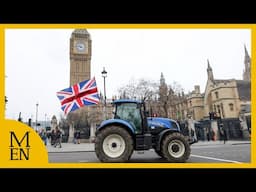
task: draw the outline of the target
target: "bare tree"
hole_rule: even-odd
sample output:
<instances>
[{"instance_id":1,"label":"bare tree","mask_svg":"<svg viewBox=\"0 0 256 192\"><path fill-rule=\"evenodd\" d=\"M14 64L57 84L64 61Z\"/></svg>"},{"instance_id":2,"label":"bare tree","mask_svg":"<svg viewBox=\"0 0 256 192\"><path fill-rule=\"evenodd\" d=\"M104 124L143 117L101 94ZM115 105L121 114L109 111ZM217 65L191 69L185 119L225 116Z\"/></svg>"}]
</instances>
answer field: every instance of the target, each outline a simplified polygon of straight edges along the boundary
<instances>
[{"instance_id":1,"label":"bare tree","mask_svg":"<svg viewBox=\"0 0 256 192\"><path fill-rule=\"evenodd\" d=\"M177 111L177 106L176 106L179 101L180 96L183 91L181 85L174 81L171 85L167 85L163 76L163 74L161 74L160 84L150 80L141 79L137 80L132 79L128 84L118 89L119 93L120 93L119 97L121 98L142 100L146 102L147 107L151 116L155 115L163 117L174 117L174 113L175 115Z\"/></svg>"},{"instance_id":2,"label":"bare tree","mask_svg":"<svg viewBox=\"0 0 256 192\"><path fill-rule=\"evenodd\" d=\"M145 101L150 99L155 95L157 94L157 83L151 80L147 80L143 79L135 80L133 79L126 85L118 89L118 91L120 94L120 98L134 99L141 100Z\"/></svg>"}]
</instances>

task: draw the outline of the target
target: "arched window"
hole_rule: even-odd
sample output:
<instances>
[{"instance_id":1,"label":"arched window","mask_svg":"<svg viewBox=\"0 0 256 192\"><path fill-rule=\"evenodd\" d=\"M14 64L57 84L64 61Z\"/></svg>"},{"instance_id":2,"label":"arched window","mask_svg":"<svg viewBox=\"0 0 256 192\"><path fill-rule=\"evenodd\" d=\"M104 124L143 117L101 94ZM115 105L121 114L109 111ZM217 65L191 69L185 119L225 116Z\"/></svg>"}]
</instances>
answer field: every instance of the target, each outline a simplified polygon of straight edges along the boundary
<instances>
[{"instance_id":1,"label":"arched window","mask_svg":"<svg viewBox=\"0 0 256 192\"><path fill-rule=\"evenodd\" d=\"M233 103L229 103L230 112L231 111L235 110L234 109L234 104Z\"/></svg>"},{"instance_id":2,"label":"arched window","mask_svg":"<svg viewBox=\"0 0 256 192\"><path fill-rule=\"evenodd\" d=\"M217 91L215 93L216 99L220 98L219 97L219 95Z\"/></svg>"}]
</instances>

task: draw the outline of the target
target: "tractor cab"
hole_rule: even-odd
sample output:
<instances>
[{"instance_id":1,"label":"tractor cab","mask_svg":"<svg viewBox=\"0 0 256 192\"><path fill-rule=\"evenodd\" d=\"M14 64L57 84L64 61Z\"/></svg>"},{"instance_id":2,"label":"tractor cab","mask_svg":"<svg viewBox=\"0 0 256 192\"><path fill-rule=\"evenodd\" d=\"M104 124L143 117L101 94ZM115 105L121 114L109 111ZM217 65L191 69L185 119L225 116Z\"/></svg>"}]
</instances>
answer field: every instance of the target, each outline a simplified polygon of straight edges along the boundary
<instances>
[{"instance_id":1,"label":"tractor cab","mask_svg":"<svg viewBox=\"0 0 256 192\"><path fill-rule=\"evenodd\" d=\"M114 108L114 119L121 119L126 121L132 125L136 134L140 134L140 133L144 132L143 127L144 124L145 126L145 122L143 122L144 116L143 111L143 107L144 107L142 103L138 101L124 100L119 100L112 103L115 105Z\"/></svg>"}]
</instances>

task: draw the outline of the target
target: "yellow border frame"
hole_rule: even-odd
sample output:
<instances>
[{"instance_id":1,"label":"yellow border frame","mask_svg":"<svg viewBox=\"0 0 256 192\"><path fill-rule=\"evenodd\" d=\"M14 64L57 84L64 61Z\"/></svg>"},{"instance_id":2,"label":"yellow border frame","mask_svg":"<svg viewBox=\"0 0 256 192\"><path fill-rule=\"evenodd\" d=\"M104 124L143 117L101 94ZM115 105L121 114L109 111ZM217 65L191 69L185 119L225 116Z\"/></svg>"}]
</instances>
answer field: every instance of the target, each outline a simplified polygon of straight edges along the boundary
<instances>
[{"instance_id":1,"label":"yellow border frame","mask_svg":"<svg viewBox=\"0 0 256 192\"><path fill-rule=\"evenodd\" d=\"M256 50L255 46L256 42L256 24L0 24L0 42L2 42L0 46L0 60L1 66L0 75L1 79L0 83L2 88L0 92L0 103L2 107L0 109L0 124L3 125L5 121L4 106L5 106L4 102L5 78L5 54L4 50L5 44L5 29L72 29L76 28L99 29L166 29L178 29L245 29L251 29L252 33L251 43L252 47L252 60L251 65L252 81L251 98L252 98L256 98L256 93L254 89L255 83L255 76L256 70L254 66L255 64ZM255 139L252 139L251 144L251 163L236 164L228 163L184 163L180 164L174 163L50 163L43 165L39 167L35 165L27 166L33 168L256 168L256 153L255 155L256 148L255 143ZM255 104L253 99L252 100L252 125L256 124L255 119ZM256 138L256 133L252 127L251 138ZM9 168L4 165L0 165L0 167ZM2 126L0 130L6 128ZM16 167L19 168L25 168L23 167Z\"/></svg>"}]
</instances>

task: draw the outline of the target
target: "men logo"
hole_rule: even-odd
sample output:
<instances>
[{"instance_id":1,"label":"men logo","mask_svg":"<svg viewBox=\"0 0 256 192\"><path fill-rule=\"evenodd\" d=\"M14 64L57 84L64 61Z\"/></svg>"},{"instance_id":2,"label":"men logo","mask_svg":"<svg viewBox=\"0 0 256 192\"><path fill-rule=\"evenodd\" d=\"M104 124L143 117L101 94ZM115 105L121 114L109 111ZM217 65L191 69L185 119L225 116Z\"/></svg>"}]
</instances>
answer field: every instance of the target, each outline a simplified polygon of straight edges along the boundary
<instances>
[{"instance_id":1,"label":"men logo","mask_svg":"<svg viewBox=\"0 0 256 192\"><path fill-rule=\"evenodd\" d=\"M29 144L29 131L26 132L22 138L18 138L15 134L15 132L11 131L10 132L10 147L9 145L10 151L10 160L29 160L30 145Z\"/></svg>"}]
</instances>

